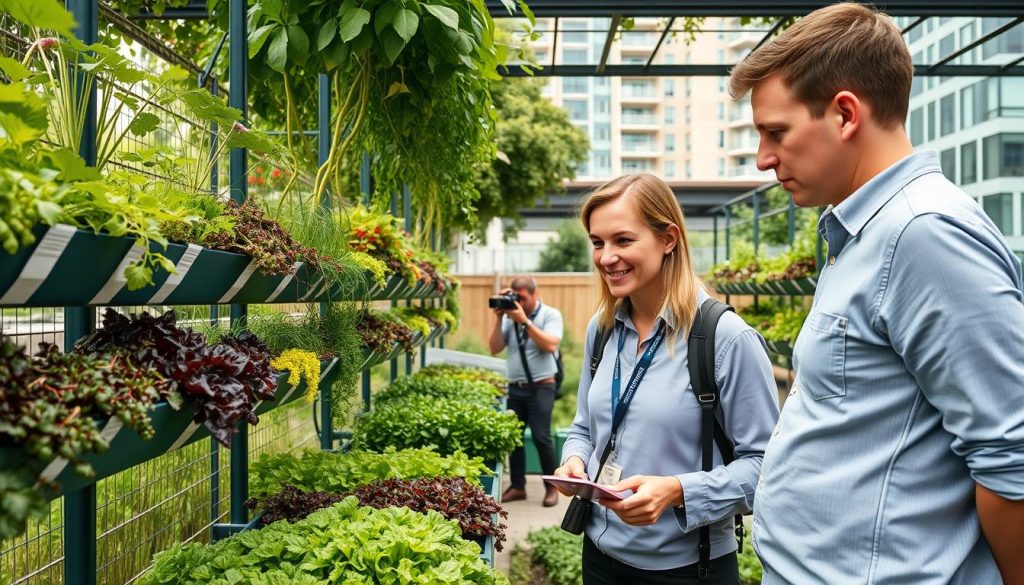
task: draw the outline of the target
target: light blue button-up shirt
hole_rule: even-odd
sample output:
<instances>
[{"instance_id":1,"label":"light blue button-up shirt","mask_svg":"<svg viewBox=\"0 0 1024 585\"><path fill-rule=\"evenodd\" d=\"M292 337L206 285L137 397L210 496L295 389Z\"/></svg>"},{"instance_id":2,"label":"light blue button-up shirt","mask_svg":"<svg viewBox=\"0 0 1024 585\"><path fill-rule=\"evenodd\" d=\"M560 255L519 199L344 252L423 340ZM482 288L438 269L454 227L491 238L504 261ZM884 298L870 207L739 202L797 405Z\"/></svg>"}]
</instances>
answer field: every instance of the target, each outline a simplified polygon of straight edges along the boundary
<instances>
[{"instance_id":1,"label":"light blue button-up shirt","mask_svg":"<svg viewBox=\"0 0 1024 585\"><path fill-rule=\"evenodd\" d=\"M998 230L972 199L942 176L935 152L923 151L901 160L822 215L818 228L828 244L828 259L820 275L813 306L794 348L796 380L766 454L754 514L753 542L765 566L764 584L1000 584L1002 579L981 531L974 500L975 481L1006 498L1024 499L1024 312L1021 267Z\"/></svg>"},{"instance_id":2,"label":"light blue button-up shirt","mask_svg":"<svg viewBox=\"0 0 1024 585\"><path fill-rule=\"evenodd\" d=\"M673 358L668 356L668 342L662 344L634 396L617 436L615 463L623 468L622 479L635 475L676 476L683 486L685 513L666 511L653 526L633 526L623 523L616 514L597 504L585 532L602 552L632 566L649 570L664 570L698 562L699 527L711 524L712 559L736 550L732 517L751 509L763 452L778 416L777 390L762 337L732 312L723 315L716 331L716 377L720 390L719 421L734 444L736 460L724 467L716 445L714 452L715 469L709 473L701 471L701 409L691 387L687 363L687 338L682 332L676 339ZM611 423L611 386L619 333L611 334L592 384L588 365L583 368L579 387L577 414L562 451L563 461L574 455L587 462L588 476L596 479L601 452L609 439ZM625 387L638 360L639 334L626 312L620 310L615 319L625 337L621 360L621 378ZM588 326L583 364L589 365L596 325L596 316ZM666 312L659 318L672 330L677 326L672 314ZM657 322L641 345L644 349L657 330ZM708 296L701 290L700 302Z\"/></svg>"}]
</instances>

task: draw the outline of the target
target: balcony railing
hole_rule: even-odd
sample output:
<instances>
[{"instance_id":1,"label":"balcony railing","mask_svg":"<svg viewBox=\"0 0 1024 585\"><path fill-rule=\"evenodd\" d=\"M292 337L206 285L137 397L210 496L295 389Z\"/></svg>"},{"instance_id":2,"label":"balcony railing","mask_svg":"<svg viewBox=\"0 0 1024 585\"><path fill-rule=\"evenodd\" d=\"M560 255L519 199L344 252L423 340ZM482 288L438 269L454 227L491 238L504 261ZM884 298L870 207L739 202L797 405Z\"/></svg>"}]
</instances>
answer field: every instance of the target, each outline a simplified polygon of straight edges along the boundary
<instances>
[{"instance_id":1,"label":"balcony railing","mask_svg":"<svg viewBox=\"0 0 1024 585\"><path fill-rule=\"evenodd\" d=\"M655 125L659 123L657 117L653 115L630 115L624 114L622 117L622 124L645 125Z\"/></svg>"}]
</instances>

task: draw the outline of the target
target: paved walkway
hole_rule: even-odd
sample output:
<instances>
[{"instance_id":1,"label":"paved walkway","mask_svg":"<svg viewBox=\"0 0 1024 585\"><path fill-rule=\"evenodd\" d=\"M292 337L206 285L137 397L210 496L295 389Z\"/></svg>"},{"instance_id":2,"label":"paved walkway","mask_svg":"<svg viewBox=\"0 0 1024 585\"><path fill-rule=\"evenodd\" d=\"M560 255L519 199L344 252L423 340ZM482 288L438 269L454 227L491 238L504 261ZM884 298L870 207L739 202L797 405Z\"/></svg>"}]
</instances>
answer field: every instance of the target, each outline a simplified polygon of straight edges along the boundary
<instances>
[{"instance_id":1,"label":"paved walkway","mask_svg":"<svg viewBox=\"0 0 1024 585\"><path fill-rule=\"evenodd\" d=\"M496 568L507 574L509 567L510 554L516 543L525 540L526 535L532 530L548 526L559 526L570 498L561 495L559 505L552 507L542 507L542 501L545 491L543 482L538 475L527 475L527 499L502 505L508 513L506 533L507 538L502 551L497 553L495 564ZM502 490L506 489L510 481L509 476L505 475L502 481Z\"/></svg>"}]
</instances>

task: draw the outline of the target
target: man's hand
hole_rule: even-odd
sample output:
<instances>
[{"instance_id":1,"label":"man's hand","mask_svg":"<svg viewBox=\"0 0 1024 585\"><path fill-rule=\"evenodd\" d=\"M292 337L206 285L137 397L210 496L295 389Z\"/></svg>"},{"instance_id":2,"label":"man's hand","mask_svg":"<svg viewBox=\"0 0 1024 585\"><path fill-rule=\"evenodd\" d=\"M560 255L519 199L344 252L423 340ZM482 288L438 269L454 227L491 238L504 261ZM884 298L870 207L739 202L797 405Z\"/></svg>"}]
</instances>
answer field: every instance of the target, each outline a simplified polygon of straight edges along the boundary
<instances>
[{"instance_id":1,"label":"man's hand","mask_svg":"<svg viewBox=\"0 0 1024 585\"><path fill-rule=\"evenodd\" d=\"M528 318L520 303L516 301L515 305L515 309L509 309L504 311L504 314L517 324L521 325L527 322Z\"/></svg>"},{"instance_id":2,"label":"man's hand","mask_svg":"<svg viewBox=\"0 0 1024 585\"><path fill-rule=\"evenodd\" d=\"M561 466L554 470L553 475L560 477L587 479L585 463L579 456L572 456ZM565 496L572 497L574 494L556 486L556 489Z\"/></svg>"},{"instance_id":3,"label":"man's hand","mask_svg":"<svg viewBox=\"0 0 1024 585\"><path fill-rule=\"evenodd\" d=\"M614 500L602 499L600 503L617 514L625 523L636 526L653 525L667 508L681 504L683 500L682 486L676 477L668 476L649 476L637 475L625 479L610 488L615 491L633 490L635 494L623 500Z\"/></svg>"}]
</instances>

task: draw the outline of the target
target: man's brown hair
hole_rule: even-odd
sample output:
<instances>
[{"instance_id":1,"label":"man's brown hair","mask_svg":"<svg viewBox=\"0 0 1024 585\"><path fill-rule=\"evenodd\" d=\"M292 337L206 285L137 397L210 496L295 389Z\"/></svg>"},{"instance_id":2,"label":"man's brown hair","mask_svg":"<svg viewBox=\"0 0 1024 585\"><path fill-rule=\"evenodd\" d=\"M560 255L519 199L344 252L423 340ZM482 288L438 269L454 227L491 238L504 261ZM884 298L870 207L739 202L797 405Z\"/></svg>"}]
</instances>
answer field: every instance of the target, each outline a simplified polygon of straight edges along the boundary
<instances>
[{"instance_id":1,"label":"man's brown hair","mask_svg":"<svg viewBox=\"0 0 1024 585\"><path fill-rule=\"evenodd\" d=\"M887 130L903 124L906 118L913 72L912 60L900 31L888 16L854 2L844 2L814 11L754 52L733 68L730 75L730 95L738 100L760 82L778 73L797 99L807 105L814 117L821 117L834 96L843 89L851 91L870 105L875 122Z\"/></svg>"}]
</instances>

